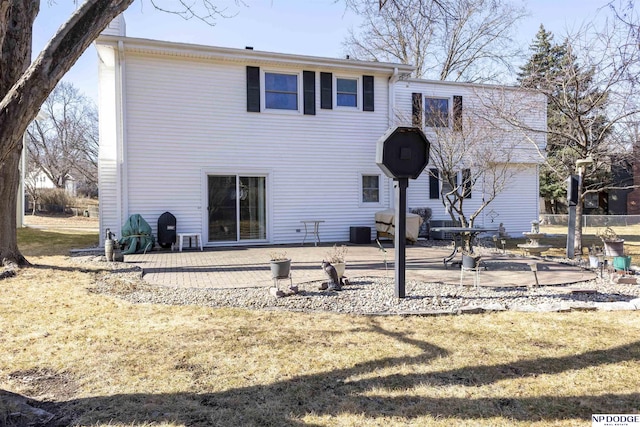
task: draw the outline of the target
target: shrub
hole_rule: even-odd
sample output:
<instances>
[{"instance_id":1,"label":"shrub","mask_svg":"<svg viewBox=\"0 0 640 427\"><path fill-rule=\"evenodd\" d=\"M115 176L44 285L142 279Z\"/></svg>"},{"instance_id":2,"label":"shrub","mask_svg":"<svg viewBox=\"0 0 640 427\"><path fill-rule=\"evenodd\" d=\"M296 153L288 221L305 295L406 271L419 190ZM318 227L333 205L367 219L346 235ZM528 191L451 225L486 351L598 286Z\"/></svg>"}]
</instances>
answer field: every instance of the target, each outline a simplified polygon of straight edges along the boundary
<instances>
[{"instance_id":1,"label":"shrub","mask_svg":"<svg viewBox=\"0 0 640 427\"><path fill-rule=\"evenodd\" d=\"M40 190L40 198L39 203L42 209L42 210L50 212L64 212L67 206L72 205L74 201L73 197L69 196L63 189L59 189L44 189Z\"/></svg>"}]
</instances>

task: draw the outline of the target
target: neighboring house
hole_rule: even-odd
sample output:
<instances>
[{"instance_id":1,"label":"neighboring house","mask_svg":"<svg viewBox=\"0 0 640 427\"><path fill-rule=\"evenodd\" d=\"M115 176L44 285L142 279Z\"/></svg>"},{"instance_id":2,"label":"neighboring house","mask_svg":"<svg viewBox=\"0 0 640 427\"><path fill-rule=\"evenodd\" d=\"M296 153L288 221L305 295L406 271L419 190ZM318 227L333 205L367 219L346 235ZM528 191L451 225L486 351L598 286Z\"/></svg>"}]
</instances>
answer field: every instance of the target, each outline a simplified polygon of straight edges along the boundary
<instances>
[{"instance_id":1,"label":"neighboring house","mask_svg":"<svg viewBox=\"0 0 640 427\"><path fill-rule=\"evenodd\" d=\"M301 243L304 232L303 220L320 219L320 238L328 242L349 240L349 226L369 226L375 232L375 213L393 206L393 181L387 178L375 163L376 142L388 128L411 121L413 92L449 100L449 110L459 95L469 107L479 90L503 91L499 88L406 79L414 68L406 65L304 56L166 42L125 37L124 20L118 17L96 41L99 56L100 112L99 191L101 229L119 230L131 214L140 213L156 232L157 218L167 210L176 216L178 232L201 232L206 246L220 245ZM522 142L527 155L518 160L522 167L511 189L493 203L475 225L503 225L514 235L530 229L530 222L538 217L538 171L529 143ZM418 180L409 182L408 207L432 207L435 218L449 219L445 207L430 186L437 185L426 170ZM542 98L533 114L544 122L546 103ZM477 183L471 191L473 202L482 200L482 187ZM544 135L537 145L544 147ZM434 138L426 126L427 137Z\"/></svg>"},{"instance_id":2,"label":"neighboring house","mask_svg":"<svg viewBox=\"0 0 640 427\"><path fill-rule=\"evenodd\" d=\"M27 185L35 189L53 189L57 187L51 179L46 175L42 169L39 168L35 170L28 172L25 178ZM64 188L66 193L71 196L75 196L77 192L77 183L75 179L71 176L67 175Z\"/></svg>"}]
</instances>

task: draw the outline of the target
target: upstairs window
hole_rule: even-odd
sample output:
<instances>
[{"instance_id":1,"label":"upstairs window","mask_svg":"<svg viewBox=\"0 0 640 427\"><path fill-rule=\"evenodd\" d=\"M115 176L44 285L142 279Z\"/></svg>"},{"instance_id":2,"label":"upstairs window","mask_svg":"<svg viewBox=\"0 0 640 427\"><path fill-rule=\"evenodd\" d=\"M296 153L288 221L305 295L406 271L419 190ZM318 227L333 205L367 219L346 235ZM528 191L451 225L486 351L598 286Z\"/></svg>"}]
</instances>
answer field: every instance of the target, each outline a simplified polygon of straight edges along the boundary
<instances>
[{"instance_id":1,"label":"upstairs window","mask_svg":"<svg viewBox=\"0 0 640 427\"><path fill-rule=\"evenodd\" d=\"M294 74L285 74L264 72L265 88L265 108L269 109L298 110L298 75Z\"/></svg>"},{"instance_id":2,"label":"upstairs window","mask_svg":"<svg viewBox=\"0 0 640 427\"><path fill-rule=\"evenodd\" d=\"M425 126L430 127L449 127L449 99L437 98L430 98L426 97L424 105L425 115Z\"/></svg>"},{"instance_id":3,"label":"upstairs window","mask_svg":"<svg viewBox=\"0 0 640 427\"><path fill-rule=\"evenodd\" d=\"M357 107L358 91L358 80L356 79L336 78L336 105L346 107Z\"/></svg>"},{"instance_id":4,"label":"upstairs window","mask_svg":"<svg viewBox=\"0 0 640 427\"><path fill-rule=\"evenodd\" d=\"M466 168L459 172L453 171L449 173L436 169L430 169L429 174L429 199L438 199L451 192L455 189L463 198L468 199L472 198L472 192L473 182L470 169Z\"/></svg>"}]
</instances>

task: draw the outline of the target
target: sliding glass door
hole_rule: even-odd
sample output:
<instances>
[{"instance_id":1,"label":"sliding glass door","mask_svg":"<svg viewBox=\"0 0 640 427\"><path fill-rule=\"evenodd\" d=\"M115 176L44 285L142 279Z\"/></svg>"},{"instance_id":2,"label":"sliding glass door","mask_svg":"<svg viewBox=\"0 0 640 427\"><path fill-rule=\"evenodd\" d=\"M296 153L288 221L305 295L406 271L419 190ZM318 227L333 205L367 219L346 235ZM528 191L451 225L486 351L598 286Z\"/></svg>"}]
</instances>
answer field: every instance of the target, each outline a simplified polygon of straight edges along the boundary
<instances>
[{"instance_id":1,"label":"sliding glass door","mask_svg":"<svg viewBox=\"0 0 640 427\"><path fill-rule=\"evenodd\" d=\"M208 210L209 242L218 242L257 241L266 240L266 178L262 176L216 175L208 175Z\"/></svg>"}]
</instances>

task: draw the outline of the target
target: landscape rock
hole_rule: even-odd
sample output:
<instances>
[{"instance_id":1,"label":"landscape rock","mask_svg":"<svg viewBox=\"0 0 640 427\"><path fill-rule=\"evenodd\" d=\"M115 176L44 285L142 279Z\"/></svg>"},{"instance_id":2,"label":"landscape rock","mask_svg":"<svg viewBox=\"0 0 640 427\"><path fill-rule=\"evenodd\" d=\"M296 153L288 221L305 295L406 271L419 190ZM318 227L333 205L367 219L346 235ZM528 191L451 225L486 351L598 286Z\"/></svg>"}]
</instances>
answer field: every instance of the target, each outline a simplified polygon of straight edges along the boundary
<instances>
[{"instance_id":1,"label":"landscape rock","mask_svg":"<svg viewBox=\"0 0 640 427\"><path fill-rule=\"evenodd\" d=\"M606 302L598 304L597 309L603 311L618 311L629 310L631 311L639 309L633 303L629 302L625 302L619 301L621 302Z\"/></svg>"},{"instance_id":2,"label":"landscape rock","mask_svg":"<svg viewBox=\"0 0 640 427\"><path fill-rule=\"evenodd\" d=\"M372 315L428 316L481 313L489 311L566 312L573 310L589 311L597 310L602 303L605 310L640 309L640 285L611 282L609 276L578 284L534 287L516 286L495 287L491 286L465 287L452 284L406 281L406 298L395 298L394 293L394 277L349 277L350 284L339 292L327 291L325 282L317 281L296 284L297 291L287 288L286 292L274 287L217 288L213 289L158 286L150 285L142 279L139 268L126 263L109 263L110 272L100 276L93 291L113 295L135 303L148 303L218 307L235 307L262 310L283 310L313 312L329 312ZM576 289L584 292L571 292ZM628 304L610 304L619 302Z\"/></svg>"}]
</instances>

